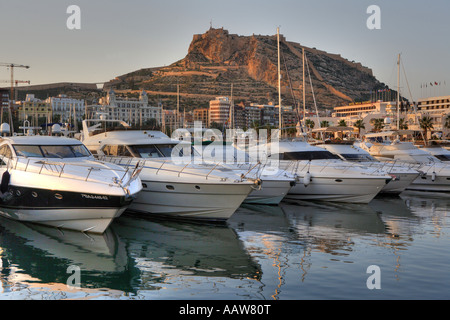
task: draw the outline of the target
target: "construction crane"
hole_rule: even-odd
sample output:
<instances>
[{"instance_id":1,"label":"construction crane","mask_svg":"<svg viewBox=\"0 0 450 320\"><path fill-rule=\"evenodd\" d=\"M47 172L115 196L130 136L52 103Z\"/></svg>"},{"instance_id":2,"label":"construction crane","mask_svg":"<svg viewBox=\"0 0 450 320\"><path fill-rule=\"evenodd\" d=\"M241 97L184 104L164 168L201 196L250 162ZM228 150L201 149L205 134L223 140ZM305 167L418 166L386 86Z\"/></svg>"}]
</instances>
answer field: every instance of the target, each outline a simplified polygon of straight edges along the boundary
<instances>
[{"instance_id":1,"label":"construction crane","mask_svg":"<svg viewBox=\"0 0 450 320\"><path fill-rule=\"evenodd\" d=\"M14 96L14 68L24 68L29 69L30 67L25 65L21 65L12 63L1 63L0 61L0 66L7 67L11 68L10 69L11 75L10 83L11 87L11 93L10 100L13 100Z\"/></svg>"},{"instance_id":2,"label":"construction crane","mask_svg":"<svg viewBox=\"0 0 450 320\"><path fill-rule=\"evenodd\" d=\"M26 80L14 80L16 90L15 88L15 95L14 100L17 100L18 99L17 94L18 92L17 87L19 83L24 83L28 84L32 83L28 80L24 81ZM9 80L0 80L0 83L8 83L11 81ZM12 96L11 99L12 101Z\"/></svg>"},{"instance_id":3,"label":"construction crane","mask_svg":"<svg viewBox=\"0 0 450 320\"><path fill-rule=\"evenodd\" d=\"M11 89L9 117L10 127L10 133L13 134L14 132L12 117L12 101L14 97L14 68L23 68L27 69L31 68L29 66L11 63L1 63L0 61L0 66L7 67L11 68L10 69L11 76L10 81ZM0 111L0 121L3 122L3 106Z\"/></svg>"}]
</instances>

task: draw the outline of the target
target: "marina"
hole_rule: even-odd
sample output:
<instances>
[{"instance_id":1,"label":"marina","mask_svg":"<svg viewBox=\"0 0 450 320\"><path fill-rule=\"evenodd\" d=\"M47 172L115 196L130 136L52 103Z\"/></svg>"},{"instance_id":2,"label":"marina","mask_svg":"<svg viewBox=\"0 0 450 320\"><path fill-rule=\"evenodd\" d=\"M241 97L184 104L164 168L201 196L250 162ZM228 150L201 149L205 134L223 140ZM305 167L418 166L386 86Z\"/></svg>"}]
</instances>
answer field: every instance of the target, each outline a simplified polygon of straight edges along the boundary
<instances>
[{"instance_id":1,"label":"marina","mask_svg":"<svg viewBox=\"0 0 450 320\"><path fill-rule=\"evenodd\" d=\"M449 59L445 54L448 4L443 2L432 6L403 1L374 5L324 1L320 4L290 1L251 3L170 3L138 2L80 2L76 5L4 2L0 24L4 44L0 56L0 126L0 300L146 300L145 311L162 311L166 317L249 315L279 317L300 311L297 301L358 300L449 300L450 194L450 97L446 80ZM411 18L419 15L428 21L418 26Z\"/></svg>"}]
</instances>

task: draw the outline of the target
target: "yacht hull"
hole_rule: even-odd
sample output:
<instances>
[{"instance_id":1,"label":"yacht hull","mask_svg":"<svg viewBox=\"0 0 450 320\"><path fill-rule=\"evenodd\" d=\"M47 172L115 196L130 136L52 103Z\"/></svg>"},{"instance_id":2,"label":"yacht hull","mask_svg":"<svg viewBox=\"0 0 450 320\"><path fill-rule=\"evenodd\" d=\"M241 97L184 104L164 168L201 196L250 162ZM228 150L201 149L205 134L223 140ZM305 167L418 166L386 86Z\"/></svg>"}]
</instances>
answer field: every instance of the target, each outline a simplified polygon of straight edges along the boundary
<instances>
[{"instance_id":1,"label":"yacht hull","mask_svg":"<svg viewBox=\"0 0 450 320\"><path fill-rule=\"evenodd\" d=\"M0 203L0 215L16 220L24 222L31 222L54 227L79 231L95 233L103 233L115 217L119 217L127 208L134 199L130 196L114 196L102 194L96 194L80 192L73 192L32 188L10 186L9 191L1 196Z\"/></svg>"},{"instance_id":2,"label":"yacht hull","mask_svg":"<svg viewBox=\"0 0 450 320\"><path fill-rule=\"evenodd\" d=\"M286 199L303 200L314 200L351 203L368 203L380 192L387 182L385 178L354 178L350 177L346 178L341 177L337 178L327 177L315 177L313 176L310 183L305 186L303 182L303 178L300 178L296 185L290 189Z\"/></svg>"},{"instance_id":3,"label":"yacht hull","mask_svg":"<svg viewBox=\"0 0 450 320\"><path fill-rule=\"evenodd\" d=\"M244 203L255 204L260 204L275 205L279 204L282 200L288 193L292 187L293 181L285 180L278 180L262 179L262 187L258 190L253 190L249 195L244 201Z\"/></svg>"},{"instance_id":4,"label":"yacht hull","mask_svg":"<svg viewBox=\"0 0 450 320\"><path fill-rule=\"evenodd\" d=\"M130 211L151 215L162 215L174 218L195 220L216 221L226 221L239 207L253 189L252 184L246 183L193 183L153 181L142 178L143 188L129 208Z\"/></svg>"},{"instance_id":5,"label":"yacht hull","mask_svg":"<svg viewBox=\"0 0 450 320\"><path fill-rule=\"evenodd\" d=\"M422 175L416 178L413 183L408 186L407 190L423 191L446 192L450 192L450 176L439 176L433 177L430 173L426 175Z\"/></svg>"},{"instance_id":6,"label":"yacht hull","mask_svg":"<svg viewBox=\"0 0 450 320\"><path fill-rule=\"evenodd\" d=\"M388 183L384 186L380 193L397 194L398 194L404 191L416 180L419 175L418 171L417 173L395 173L391 174L394 178Z\"/></svg>"},{"instance_id":7,"label":"yacht hull","mask_svg":"<svg viewBox=\"0 0 450 320\"><path fill-rule=\"evenodd\" d=\"M116 208L85 208L63 209L24 209L2 208L0 210L0 215L15 220L23 222L29 222L64 229L100 234L104 233L113 220L121 215L126 209L126 207L118 209ZM66 218L70 215L70 219Z\"/></svg>"}]
</instances>

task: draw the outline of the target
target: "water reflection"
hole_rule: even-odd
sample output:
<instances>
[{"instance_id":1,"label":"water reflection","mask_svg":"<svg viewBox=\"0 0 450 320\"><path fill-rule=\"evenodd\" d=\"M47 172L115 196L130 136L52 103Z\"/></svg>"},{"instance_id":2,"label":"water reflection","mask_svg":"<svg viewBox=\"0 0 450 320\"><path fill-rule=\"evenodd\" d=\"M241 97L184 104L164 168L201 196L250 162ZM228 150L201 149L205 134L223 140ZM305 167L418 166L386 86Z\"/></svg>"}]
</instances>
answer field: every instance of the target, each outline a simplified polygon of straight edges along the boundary
<instances>
[{"instance_id":1,"label":"water reflection","mask_svg":"<svg viewBox=\"0 0 450 320\"><path fill-rule=\"evenodd\" d=\"M145 276L151 278L157 277L163 282L168 276L185 275L215 277L242 278L258 279L260 271L258 267L244 249L234 230L227 226L184 223L173 221L154 221L137 217L123 216L113 223L111 227L128 249L131 257Z\"/></svg>"},{"instance_id":2,"label":"water reflection","mask_svg":"<svg viewBox=\"0 0 450 320\"><path fill-rule=\"evenodd\" d=\"M447 226L446 224L450 207L450 194L446 193L422 192L408 191L401 194L401 197L414 216L423 221L430 221L430 225L432 228L431 232L436 237L441 237L443 228Z\"/></svg>"},{"instance_id":3,"label":"water reflection","mask_svg":"<svg viewBox=\"0 0 450 320\"><path fill-rule=\"evenodd\" d=\"M31 299L94 298L104 295L113 298L124 298L128 295L139 295L139 291L159 289L172 277L179 276L242 278L258 279L260 275L259 268L244 249L234 231L226 226L199 225L149 221L133 217L124 216L113 223L104 235L92 235L18 222L4 218L0 219L0 294L19 299ZM66 270L71 265L79 266L81 270L81 289L73 291L66 286L67 280L72 273Z\"/></svg>"},{"instance_id":4,"label":"water reflection","mask_svg":"<svg viewBox=\"0 0 450 320\"><path fill-rule=\"evenodd\" d=\"M410 288L416 288L416 279L425 279L435 286L422 284L421 289L435 292L436 285L447 272L448 260L446 253L449 224L447 213L450 205L450 195L419 192L404 192L399 197L379 196L367 205L355 205L307 201L283 202L278 206L243 205L229 221L227 225L196 224L172 221L154 220L125 215L115 221L104 235L88 235L78 232L66 231L0 218L0 298L35 299L96 299L100 298L119 299L147 299L157 297L168 297L172 299L200 298L249 299L363 298L369 293L365 286L365 270L369 264L376 264L383 268L383 285L389 286L390 276L403 285L410 282ZM70 275L66 270L71 264L81 267L81 290L68 290L66 283ZM399 291L404 299L414 290ZM427 266L433 261L433 273ZM404 288L394 283L391 287Z\"/></svg>"}]
</instances>

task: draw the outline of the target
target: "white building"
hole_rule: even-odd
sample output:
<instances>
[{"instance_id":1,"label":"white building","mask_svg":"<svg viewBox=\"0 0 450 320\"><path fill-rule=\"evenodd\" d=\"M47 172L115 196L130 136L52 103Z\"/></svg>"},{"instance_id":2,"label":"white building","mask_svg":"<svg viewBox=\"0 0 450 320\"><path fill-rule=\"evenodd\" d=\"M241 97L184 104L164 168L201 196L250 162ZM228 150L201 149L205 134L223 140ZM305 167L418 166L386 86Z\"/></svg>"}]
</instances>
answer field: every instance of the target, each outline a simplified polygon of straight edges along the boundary
<instances>
[{"instance_id":1,"label":"white building","mask_svg":"<svg viewBox=\"0 0 450 320\"><path fill-rule=\"evenodd\" d=\"M104 106L104 110L107 114L108 119L122 120L132 125L139 125L145 123L147 120L154 119L159 123L161 123L161 107L153 107L148 104L148 98L147 94L144 90L141 92L138 100L134 99L117 99L116 95L113 89L108 92Z\"/></svg>"},{"instance_id":2,"label":"white building","mask_svg":"<svg viewBox=\"0 0 450 320\"><path fill-rule=\"evenodd\" d=\"M227 123L230 117L230 112L231 102L230 102L228 97L216 97L216 99L209 102L209 125L214 122L219 124L223 124Z\"/></svg>"},{"instance_id":3,"label":"white building","mask_svg":"<svg viewBox=\"0 0 450 320\"><path fill-rule=\"evenodd\" d=\"M426 115L432 118L433 123L434 127L433 129L437 131L444 131L448 132L448 128L445 128L446 117L450 114L450 96L440 96L438 97L431 97L423 99L418 99L418 110L421 115Z\"/></svg>"},{"instance_id":4,"label":"white building","mask_svg":"<svg viewBox=\"0 0 450 320\"><path fill-rule=\"evenodd\" d=\"M55 118L55 116L59 116L59 122L68 122L70 118L72 121L75 117L79 121L81 121L85 112L85 102L84 100L68 98L65 94L61 94L56 97L50 97L45 100L46 103L50 104L52 110L53 118ZM27 102L29 99L29 95L27 95Z\"/></svg>"}]
</instances>

